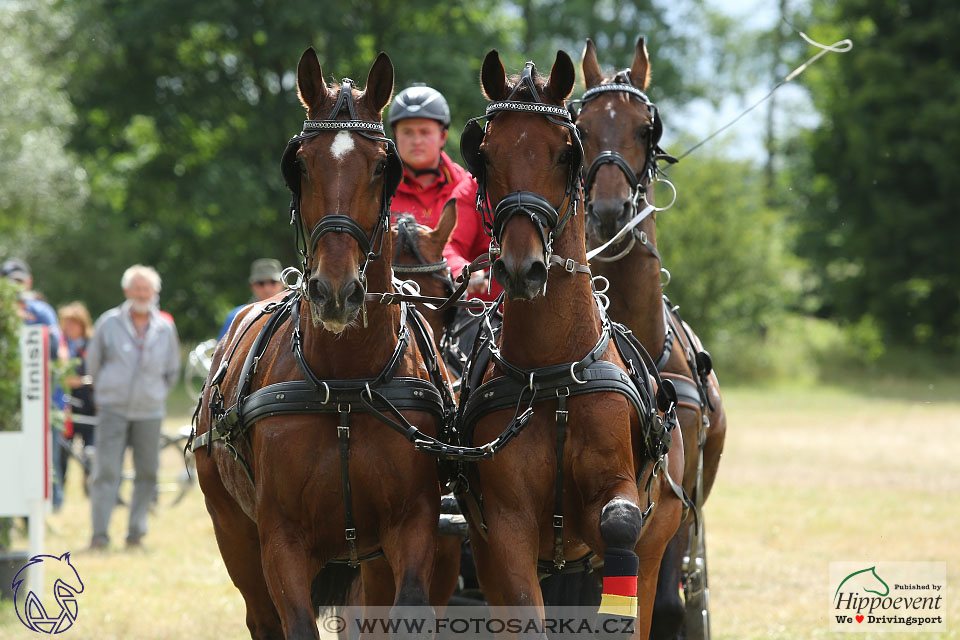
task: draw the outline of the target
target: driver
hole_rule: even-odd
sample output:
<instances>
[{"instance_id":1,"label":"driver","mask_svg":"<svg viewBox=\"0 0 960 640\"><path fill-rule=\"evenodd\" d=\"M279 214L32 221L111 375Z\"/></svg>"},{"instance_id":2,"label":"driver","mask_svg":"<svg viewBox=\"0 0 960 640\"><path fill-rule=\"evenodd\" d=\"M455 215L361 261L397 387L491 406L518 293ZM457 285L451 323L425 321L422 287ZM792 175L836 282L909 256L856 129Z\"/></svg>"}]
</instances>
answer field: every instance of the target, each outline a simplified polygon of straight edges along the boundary
<instances>
[{"instance_id":1,"label":"driver","mask_svg":"<svg viewBox=\"0 0 960 640\"><path fill-rule=\"evenodd\" d=\"M391 203L391 216L394 222L399 214L411 214L418 223L433 229L439 220L444 205L452 197L457 199L458 223L443 253L453 276L459 275L463 266L487 251L489 240L483 231L475 204L477 184L469 172L453 161L443 150L448 137L448 129L451 121L449 105L441 93L418 82L402 91L391 102L388 118L404 168L403 178ZM492 300L499 292L499 286L489 297L486 293L486 272L478 272L472 277L468 295Z\"/></svg>"}]
</instances>

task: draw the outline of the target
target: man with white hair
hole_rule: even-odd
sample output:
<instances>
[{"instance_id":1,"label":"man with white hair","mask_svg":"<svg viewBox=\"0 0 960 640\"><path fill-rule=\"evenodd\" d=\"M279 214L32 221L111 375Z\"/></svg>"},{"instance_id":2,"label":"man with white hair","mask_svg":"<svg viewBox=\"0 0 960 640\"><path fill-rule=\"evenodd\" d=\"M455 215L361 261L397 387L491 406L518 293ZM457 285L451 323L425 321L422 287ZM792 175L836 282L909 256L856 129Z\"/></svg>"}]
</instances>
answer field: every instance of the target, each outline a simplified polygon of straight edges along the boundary
<instances>
[{"instance_id":1,"label":"man with white hair","mask_svg":"<svg viewBox=\"0 0 960 640\"><path fill-rule=\"evenodd\" d=\"M128 547L140 546L147 529L147 514L154 495L159 458L159 441L167 394L177 381L180 368L178 337L174 325L161 318L157 304L161 283L160 275L151 267L136 264L124 272L121 282L126 302L104 313L97 321L87 351L87 370L93 378L94 398L99 418L90 493L93 529L91 549L105 549L109 544L108 528L112 511L117 502L124 453L128 443L132 447L135 476L126 542Z\"/></svg>"}]
</instances>

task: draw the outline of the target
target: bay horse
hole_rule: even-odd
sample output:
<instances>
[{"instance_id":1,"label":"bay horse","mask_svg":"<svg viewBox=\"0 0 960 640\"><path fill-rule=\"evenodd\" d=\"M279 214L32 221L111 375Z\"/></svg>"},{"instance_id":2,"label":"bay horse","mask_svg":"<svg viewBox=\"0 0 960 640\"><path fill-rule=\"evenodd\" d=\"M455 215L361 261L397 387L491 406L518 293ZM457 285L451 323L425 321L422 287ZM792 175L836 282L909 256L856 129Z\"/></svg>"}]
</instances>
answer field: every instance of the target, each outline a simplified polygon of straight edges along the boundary
<instances>
[{"instance_id":1,"label":"bay horse","mask_svg":"<svg viewBox=\"0 0 960 640\"><path fill-rule=\"evenodd\" d=\"M429 607L435 563L440 495L436 460L415 450L408 440L417 432L436 437L447 411L437 371L425 365L428 342L411 307L366 304L368 291L391 291L389 202L401 178L401 161L391 141L384 137L381 114L393 91L394 68L388 56L381 52L371 67L362 93L346 77L338 88L327 84L313 48L304 51L297 68L297 92L308 116L302 132L289 141L280 166L292 194L291 213L303 265L289 292L246 308L216 349L197 411L197 429L188 446L195 451L198 475L223 560L246 605L246 621L252 638L318 638L317 607L344 603L362 561L382 555L382 562L362 564L362 604L392 607L391 617L403 606Z\"/></svg>"},{"instance_id":2,"label":"bay horse","mask_svg":"<svg viewBox=\"0 0 960 640\"><path fill-rule=\"evenodd\" d=\"M657 249L656 210L643 206L653 204L658 160L669 159L658 146L662 126L659 113L644 93L649 83L650 65L643 37L637 40L632 67L607 78L601 74L594 43L588 38L581 62L586 89L576 123L582 137L585 157L585 189L588 244L595 246L609 241L634 218L649 213L624 238L593 258L592 269L609 281L609 315L627 326L650 353L656 354L661 375L674 383L679 397L677 410L685 451L683 486L699 508L706 502L716 476L725 439L726 419L717 378L709 358L695 332L679 316L663 295L660 254ZM684 622L684 607L676 586L682 582L686 592L689 637L698 633L709 638L709 629L694 632L694 627L703 627L702 612L706 610L705 556L702 523L690 513L669 545L661 566L652 637L675 638Z\"/></svg>"},{"instance_id":3,"label":"bay horse","mask_svg":"<svg viewBox=\"0 0 960 640\"><path fill-rule=\"evenodd\" d=\"M422 295L440 298L447 298L454 290L453 278L442 251L449 240L457 221L456 201L452 200L445 204L435 228L431 229L417 223L411 215L403 214L397 217L392 228L395 250L393 256L393 269L397 278L416 281ZM455 309L438 311L424 305L417 307L432 329L435 338L438 343L444 328Z\"/></svg>"},{"instance_id":4,"label":"bay horse","mask_svg":"<svg viewBox=\"0 0 960 640\"><path fill-rule=\"evenodd\" d=\"M638 355L628 365L591 288L590 269L586 266L583 218L577 214L582 156L579 138L563 103L573 89L576 74L570 56L559 50L548 79L541 78L529 61L519 78L508 79L495 49L486 55L481 69L481 88L489 101L485 116L469 121L461 139L462 157L480 184L478 194L485 226L494 239L492 274L504 287L503 319L499 342L488 334L481 339L462 381L458 425L464 444L491 442L496 434L510 434L514 439L492 458L465 467L457 489L469 521L471 542L483 591L491 606L525 608L529 620L545 614L538 573L581 566L594 554L604 559L604 588L597 621L626 620L635 638L647 636L658 568L665 547L681 520L681 503L669 484L682 476L682 441L670 437L669 426L657 410L672 414L666 385L657 390ZM489 366L479 356L486 350ZM546 286L551 266L555 275ZM476 121L489 119L484 129Z\"/></svg>"}]
</instances>

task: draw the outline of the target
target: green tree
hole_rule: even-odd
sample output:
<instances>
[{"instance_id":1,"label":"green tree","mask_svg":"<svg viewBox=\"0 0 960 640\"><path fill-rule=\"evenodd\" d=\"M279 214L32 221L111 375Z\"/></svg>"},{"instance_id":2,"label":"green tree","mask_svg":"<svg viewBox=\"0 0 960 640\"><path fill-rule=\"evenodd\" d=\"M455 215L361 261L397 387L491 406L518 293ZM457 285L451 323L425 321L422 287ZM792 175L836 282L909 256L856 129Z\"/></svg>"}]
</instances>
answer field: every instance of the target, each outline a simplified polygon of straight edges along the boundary
<instances>
[{"instance_id":1,"label":"green tree","mask_svg":"<svg viewBox=\"0 0 960 640\"><path fill-rule=\"evenodd\" d=\"M875 317L889 340L955 350L960 346L960 255L955 246L960 234L960 182L955 178L960 168L960 45L955 35L960 26L960 6L949 0L925 2L834 0L816 3L820 22L834 26L813 32L813 38L827 42L849 35L856 45L851 55L826 58L804 77L822 117L822 123L810 137L811 156L809 168L797 172L796 185L809 198L799 217L802 232L798 246L818 277L814 292L820 314L855 320L865 315Z\"/></svg>"},{"instance_id":2,"label":"green tree","mask_svg":"<svg viewBox=\"0 0 960 640\"><path fill-rule=\"evenodd\" d=\"M764 171L748 161L731 160L700 151L669 170L670 180L677 186L678 194L675 206L657 214L657 240L664 266L671 272L671 282L664 290L674 304L681 304L681 314L695 329L708 347L716 340L729 340L731 335L753 335L762 340L767 328L780 318L795 294L799 266L789 253L790 231L782 211L769 208L765 201ZM667 188L658 189L657 202L662 205L669 202L671 194Z\"/></svg>"},{"instance_id":3,"label":"green tree","mask_svg":"<svg viewBox=\"0 0 960 640\"><path fill-rule=\"evenodd\" d=\"M77 121L68 95L61 90L65 80L62 67L49 63L56 53L54 41L73 27L69 16L53 13L50 0L0 3L0 31L4 34L0 42L0 258L24 256L42 249L38 241L45 232L63 232L71 228L88 194L86 175L74 157L65 150L70 129Z\"/></svg>"},{"instance_id":4,"label":"green tree","mask_svg":"<svg viewBox=\"0 0 960 640\"><path fill-rule=\"evenodd\" d=\"M43 0L33 12L14 2L1 6L20 8L6 33L21 33L14 50L40 65L35 77L10 82L10 97L25 93L27 87L44 87L69 109L59 121L42 115L38 120L55 122L55 134L42 139L67 145L47 150L40 164L75 159L71 175L83 179L75 184L58 173L41 183L54 190L42 212L64 212L45 226L35 223L36 206L18 206L6 220L30 233L33 243L27 252L39 287L53 302L82 298L96 315L119 302L121 270L136 262L154 265L163 276L162 307L174 313L182 336L189 340L210 337L226 310L249 297L245 276L252 259L273 255L288 265L296 264L287 206L289 197L277 166L286 140L298 130L304 114L295 94L295 68L303 48L314 46L331 81L348 75L362 84L377 50L387 50L395 63L398 89L420 80L442 89L451 104L454 122L447 150L458 159L459 124L484 110L477 76L484 54L497 47L515 72L527 56L549 66L558 47L577 57L587 34L606 47L604 61L628 65L636 36L645 31L655 60L657 92L676 97L697 93L685 44L698 40L695 32L672 28L664 10L646 0L625 3L540 0L525 3L455 0L449 2L360 0L346 10L337 3L260 1L240 6L232 1ZM702 2L687 0L674 20L686 20ZM20 181L32 198L38 188L35 180Z\"/></svg>"}]
</instances>

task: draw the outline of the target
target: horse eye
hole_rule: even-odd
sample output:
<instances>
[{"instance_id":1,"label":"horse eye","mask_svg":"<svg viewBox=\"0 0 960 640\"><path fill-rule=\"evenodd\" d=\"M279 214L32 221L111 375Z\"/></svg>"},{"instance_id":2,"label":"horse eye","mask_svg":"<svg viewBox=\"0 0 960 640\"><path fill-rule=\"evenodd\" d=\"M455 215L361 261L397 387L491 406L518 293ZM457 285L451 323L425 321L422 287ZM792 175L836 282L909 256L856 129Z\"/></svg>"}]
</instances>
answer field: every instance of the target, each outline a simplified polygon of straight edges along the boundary
<instances>
[{"instance_id":1,"label":"horse eye","mask_svg":"<svg viewBox=\"0 0 960 640\"><path fill-rule=\"evenodd\" d=\"M572 159L572 151L569 147L560 154L558 162L560 164L569 164Z\"/></svg>"},{"instance_id":2,"label":"horse eye","mask_svg":"<svg viewBox=\"0 0 960 640\"><path fill-rule=\"evenodd\" d=\"M374 176L379 176L385 171L387 163L386 160L381 159L377 164L374 171Z\"/></svg>"},{"instance_id":3,"label":"horse eye","mask_svg":"<svg viewBox=\"0 0 960 640\"><path fill-rule=\"evenodd\" d=\"M306 176L307 172L307 165L306 161L302 158L297 157L296 163L301 174Z\"/></svg>"}]
</instances>

